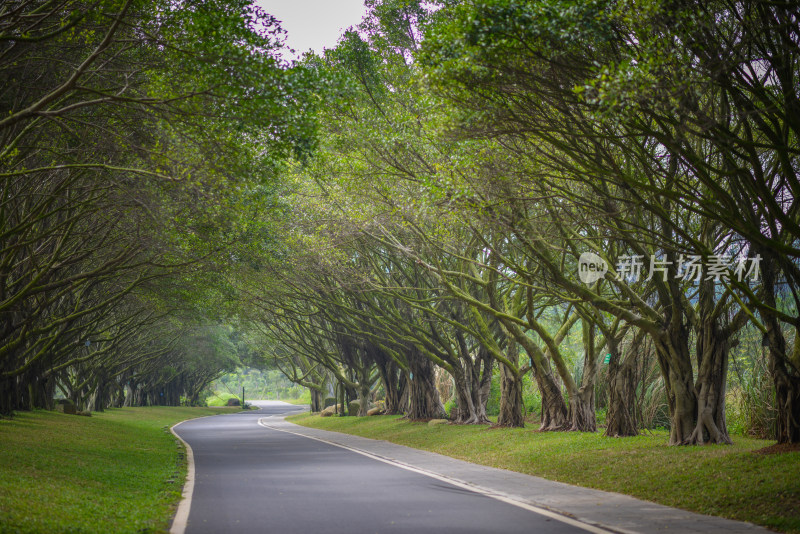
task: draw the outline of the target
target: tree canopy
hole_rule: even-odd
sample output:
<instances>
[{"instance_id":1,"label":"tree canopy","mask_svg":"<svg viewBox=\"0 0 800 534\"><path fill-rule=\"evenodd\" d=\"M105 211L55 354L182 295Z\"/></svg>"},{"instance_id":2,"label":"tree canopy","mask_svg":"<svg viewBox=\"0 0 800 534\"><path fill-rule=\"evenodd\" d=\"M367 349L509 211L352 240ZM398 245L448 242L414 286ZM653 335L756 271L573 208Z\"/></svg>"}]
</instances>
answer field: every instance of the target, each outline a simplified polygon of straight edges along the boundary
<instances>
[{"instance_id":1,"label":"tree canopy","mask_svg":"<svg viewBox=\"0 0 800 534\"><path fill-rule=\"evenodd\" d=\"M358 416L373 406L417 420L446 417L463 424L487 424L493 391L498 391L497 425L523 426L531 408L541 430L596 431L601 423L607 436L633 435L654 421L662 403L671 444L731 443L728 416L751 404L738 395L756 383L768 422L763 432L783 442L800 442L800 352L798 206L800 14L793 2L736 1L368 0L363 23L345 32L336 47L290 64L280 59L283 34L276 20L247 1L139 2L51 2L13 1L0 11L0 70L8 81L0 91L0 158L2 185L0 279L2 412L48 403L57 388L97 407L131 399L197 402L206 384L237 363L230 336L245 335L252 364L275 368L312 392L312 409L359 400Z\"/></svg>"}]
</instances>

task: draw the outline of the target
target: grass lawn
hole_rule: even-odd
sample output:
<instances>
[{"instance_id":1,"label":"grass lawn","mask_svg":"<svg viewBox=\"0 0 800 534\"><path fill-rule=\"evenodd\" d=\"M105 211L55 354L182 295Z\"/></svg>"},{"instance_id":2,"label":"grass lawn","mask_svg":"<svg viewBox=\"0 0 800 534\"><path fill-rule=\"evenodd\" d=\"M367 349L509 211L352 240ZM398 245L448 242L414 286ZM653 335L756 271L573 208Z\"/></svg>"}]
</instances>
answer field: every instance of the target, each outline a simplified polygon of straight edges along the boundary
<instances>
[{"instance_id":1,"label":"grass lawn","mask_svg":"<svg viewBox=\"0 0 800 534\"><path fill-rule=\"evenodd\" d=\"M532 426L522 429L489 428L485 426L448 425L431 426L406 421L397 416L351 417L326 417L306 413L286 418L296 424L384 440L477 463L539 476L552 480L631 495L642 499L697 512L752 522L785 532L800 533L800 452L765 455L750 452L775 443L734 436L734 446L707 446L671 447L666 445L669 436L662 432L630 438L605 438L600 434L559 432L539 434Z\"/></svg>"},{"instance_id":2,"label":"grass lawn","mask_svg":"<svg viewBox=\"0 0 800 534\"><path fill-rule=\"evenodd\" d=\"M12 419L0 419L0 532L5 533L125 533L166 532L175 506L180 499L186 468L182 448L168 429L178 421L213 414L236 412L238 408L148 407L116 409L86 417L44 411L20 412Z\"/></svg>"}]
</instances>

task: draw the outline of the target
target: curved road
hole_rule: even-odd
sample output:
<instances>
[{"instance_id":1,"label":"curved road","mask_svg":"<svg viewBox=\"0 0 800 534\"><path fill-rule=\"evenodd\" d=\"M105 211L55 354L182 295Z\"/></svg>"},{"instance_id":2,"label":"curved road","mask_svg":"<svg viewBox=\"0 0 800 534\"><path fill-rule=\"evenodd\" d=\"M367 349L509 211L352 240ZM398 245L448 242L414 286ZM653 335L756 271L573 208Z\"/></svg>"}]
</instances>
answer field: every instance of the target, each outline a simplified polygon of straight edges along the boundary
<instances>
[{"instance_id":1,"label":"curved road","mask_svg":"<svg viewBox=\"0 0 800 534\"><path fill-rule=\"evenodd\" d=\"M302 411L301 407L256 400L258 410L191 420L177 426L174 431L192 447L195 467L194 486L185 532L189 534L259 533L268 532L316 534L334 532L372 533L395 532L425 532L584 533L582 529L447 483L370 458L352 451L300 436L260 426L258 420L267 416ZM171 533L183 532L177 519Z\"/></svg>"}]
</instances>

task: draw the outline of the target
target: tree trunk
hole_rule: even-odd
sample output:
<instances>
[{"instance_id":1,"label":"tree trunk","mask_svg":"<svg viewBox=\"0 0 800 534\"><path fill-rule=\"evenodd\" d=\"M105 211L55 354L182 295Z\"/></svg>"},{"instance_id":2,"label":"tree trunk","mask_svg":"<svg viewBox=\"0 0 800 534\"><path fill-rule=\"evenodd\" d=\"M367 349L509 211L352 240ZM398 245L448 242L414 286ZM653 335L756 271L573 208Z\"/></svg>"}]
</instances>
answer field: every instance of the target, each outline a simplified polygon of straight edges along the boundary
<instances>
[{"instance_id":1,"label":"tree trunk","mask_svg":"<svg viewBox=\"0 0 800 534\"><path fill-rule=\"evenodd\" d=\"M618 340L612 337L608 339L608 348L611 356L609 363L609 402L606 420L607 427L603 436L612 437L638 436L638 426L636 416L636 398L635 394L636 380L636 357L644 335L639 331L634 337L626 353L624 360L620 363Z\"/></svg>"},{"instance_id":2,"label":"tree trunk","mask_svg":"<svg viewBox=\"0 0 800 534\"><path fill-rule=\"evenodd\" d=\"M97 385L95 391L94 397L90 406L90 410L98 412L103 412L104 410L108 385L105 379L101 375L97 381Z\"/></svg>"},{"instance_id":3,"label":"tree trunk","mask_svg":"<svg viewBox=\"0 0 800 534\"><path fill-rule=\"evenodd\" d=\"M396 413L401 414L407 414L409 409L410 397L410 384L406 373L402 372L398 372L398 385L400 394Z\"/></svg>"},{"instance_id":4,"label":"tree trunk","mask_svg":"<svg viewBox=\"0 0 800 534\"><path fill-rule=\"evenodd\" d=\"M460 424L474 424L479 422L475 418L475 410L465 375L463 371L460 367L454 366L453 376L456 402L456 406L450 414L453 422Z\"/></svg>"},{"instance_id":5,"label":"tree trunk","mask_svg":"<svg viewBox=\"0 0 800 534\"><path fill-rule=\"evenodd\" d=\"M658 361L666 387L671 427L669 445L679 445L685 443L692 435L696 426L697 400L694 389L693 374L688 355L688 335L682 340L678 339L665 333L660 339L654 340Z\"/></svg>"},{"instance_id":6,"label":"tree trunk","mask_svg":"<svg viewBox=\"0 0 800 534\"><path fill-rule=\"evenodd\" d=\"M446 418L446 412L439 397L438 391L435 386L434 367L431 361L418 354L413 350L409 357L410 382L408 420L427 420L441 418Z\"/></svg>"},{"instance_id":7,"label":"tree trunk","mask_svg":"<svg viewBox=\"0 0 800 534\"><path fill-rule=\"evenodd\" d=\"M597 366L595 350L595 327L585 319L582 322L584 352L583 369L580 387L575 391L570 391L569 398L568 416L570 421L570 431L595 432L597 428L596 419L594 387L597 371Z\"/></svg>"},{"instance_id":8,"label":"tree trunk","mask_svg":"<svg viewBox=\"0 0 800 534\"><path fill-rule=\"evenodd\" d=\"M800 377L791 372L786 364L786 342L778 320L772 314L763 313L767 330L765 337L765 342L769 347L769 370L772 377L775 389L776 417L776 438L779 443L800 443Z\"/></svg>"},{"instance_id":9,"label":"tree trunk","mask_svg":"<svg viewBox=\"0 0 800 534\"><path fill-rule=\"evenodd\" d=\"M588 387L582 387L569 398L568 416L569 422L569 431L592 432L596 432L596 418L594 392L594 387L592 385Z\"/></svg>"},{"instance_id":10,"label":"tree trunk","mask_svg":"<svg viewBox=\"0 0 800 534\"><path fill-rule=\"evenodd\" d=\"M508 351L507 357L514 367L513 369L500 362L501 384L501 389L500 410L497 422L497 426L514 427L524 427L524 413L523 390L522 375L518 370L519 356L517 349L517 345L513 340L509 338L508 343Z\"/></svg>"},{"instance_id":11,"label":"tree trunk","mask_svg":"<svg viewBox=\"0 0 800 534\"><path fill-rule=\"evenodd\" d=\"M777 413L776 422L776 437L779 443L800 443L800 377L789 372L784 359L776 356L777 351L773 351L771 338L770 341L770 371L773 377L775 388Z\"/></svg>"},{"instance_id":12,"label":"tree trunk","mask_svg":"<svg viewBox=\"0 0 800 534\"><path fill-rule=\"evenodd\" d=\"M402 413L401 402L401 384L399 379L402 374L395 365L391 365L386 374L380 373L384 382L385 397L384 404L384 414L391 415Z\"/></svg>"},{"instance_id":13,"label":"tree trunk","mask_svg":"<svg viewBox=\"0 0 800 534\"><path fill-rule=\"evenodd\" d=\"M490 422L486 413L486 403L489 395L485 391L485 385L491 386L492 359L486 349L481 348L475 363L468 354L462 357L453 367L453 374L457 405L457 411L452 418L457 424L489 424Z\"/></svg>"},{"instance_id":14,"label":"tree trunk","mask_svg":"<svg viewBox=\"0 0 800 534\"><path fill-rule=\"evenodd\" d=\"M727 432L725 413L725 398L727 374L729 358L729 342L726 336L721 332L713 318L706 318L701 324L697 340L698 375L695 384L695 391L697 402L697 418L695 428L692 433L683 443L701 445L706 443L725 444L733 444Z\"/></svg>"},{"instance_id":15,"label":"tree trunk","mask_svg":"<svg viewBox=\"0 0 800 534\"><path fill-rule=\"evenodd\" d=\"M350 402L358 398L358 393L356 389L345 382L344 387L344 391L345 395L343 408L348 416L356 416L357 414L350 413ZM348 375L348 379L352 382L354 377Z\"/></svg>"},{"instance_id":16,"label":"tree trunk","mask_svg":"<svg viewBox=\"0 0 800 534\"><path fill-rule=\"evenodd\" d=\"M402 373L400 373L397 365L391 357L383 353L383 351L376 350L374 359L377 366L384 389L385 394L384 407L384 413L390 415L401 413L400 404L400 384L399 380Z\"/></svg>"},{"instance_id":17,"label":"tree trunk","mask_svg":"<svg viewBox=\"0 0 800 534\"><path fill-rule=\"evenodd\" d=\"M136 402L138 394L138 386L130 379L126 384L127 393L124 402L123 407L137 406Z\"/></svg>"},{"instance_id":18,"label":"tree trunk","mask_svg":"<svg viewBox=\"0 0 800 534\"><path fill-rule=\"evenodd\" d=\"M494 359L488 350L481 348L478 354L479 356L476 364L471 367L473 380L473 397L476 408L476 412L479 417L487 419L486 409L491 391L491 386L494 363Z\"/></svg>"},{"instance_id":19,"label":"tree trunk","mask_svg":"<svg viewBox=\"0 0 800 534\"><path fill-rule=\"evenodd\" d=\"M371 398L371 390L369 382L361 382L359 389L359 409L357 415L360 417L366 417L368 412Z\"/></svg>"},{"instance_id":20,"label":"tree trunk","mask_svg":"<svg viewBox=\"0 0 800 534\"><path fill-rule=\"evenodd\" d=\"M457 405L457 409L452 418L457 424L488 424L490 422L486 414L485 405L481 398L481 389L480 384L475 382L471 377L472 373L469 372L465 374L462 369L456 368L454 375L455 389Z\"/></svg>"},{"instance_id":21,"label":"tree trunk","mask_svg":"<svg viewBox=\"0 0 800 534\"><path fill-rule=\"evenodd\" d=\"M776 413L776 438L779 443L800 443L800 377L798 368L800 365L795 360L794 365L787 365L788 358L785 338L781 329L779 320L774 314L767 311L761 312L766 327L765 342L769 347L769 368L775 388ZM771 308L776 308L775 295L776 262L770 261L771 254L767 251L761 251L761 256L768 260L762 262L762 274L765 293L765 304ZM800 330L794 334L800 337Z\"/></svg>"},{"instance_id":22,"label":"tree trunk","mask_svg":"<svg viewBox=\"0 0 800 534\"><path fill-rule=\"evenodd\" d=\"M497 426L514 427L524 427L524 416L523 387L522 377L502 363L500 364L501 378L501 389L500 410L497 422Z\"/></svg>"},{"instance_id":23,"label":"tree trunk","mask_svg":"<svg viewBox=\"0 0 800 534\"><path fill-rule=\"evenodd\" d=\"M319 412L323 409L324 399L324 393L314 388L309 388L311 398L310 407L311 412Z\"/></svg>"},{"instance_id":24,"label":"tree trunk","mask_svg":"<svg viewBox=\"0 0 800 534\"><path fill-rule=\"evenodd\" d=\"M541 408L541 420L540 431L561 431L569 429L568 411L559 387L557 384L548 359L540 348L518 327L512 323L504 323L509 333L513 335L514 341L523 347L530 360L531 372L536 381L542 401Z\"/></svg>"},{"instance_id":25,"label":"tree trunk","mask_svg":"<svg viewBox=\"0 0 800 534\"><path fill-rule=\"evenodd\" d=\"M544 370L532 369L533 376L536 380L542 401L540 431L562 431L569 429L568 411L562 395L555 381L552 371Z\"/></svg>"}]
</instances>

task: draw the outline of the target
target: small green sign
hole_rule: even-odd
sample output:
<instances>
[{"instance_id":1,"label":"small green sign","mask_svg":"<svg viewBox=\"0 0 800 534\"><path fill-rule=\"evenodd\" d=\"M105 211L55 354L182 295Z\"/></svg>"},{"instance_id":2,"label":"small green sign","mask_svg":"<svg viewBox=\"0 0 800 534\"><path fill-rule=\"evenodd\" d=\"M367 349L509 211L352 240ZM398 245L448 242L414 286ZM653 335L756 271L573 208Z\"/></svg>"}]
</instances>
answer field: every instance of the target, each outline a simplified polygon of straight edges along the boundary
<instances>
[{"instance_id":1,"label":"small green sign","mask_svg":"<svg viewBox=\"0 0 800 534\"><path fill-rule=\"evenodd\" d=\"M610 362L611 356L610 352L609 354L607 354L604 360L604 364L609 364Z\"/></svg>"}]
</instances>

